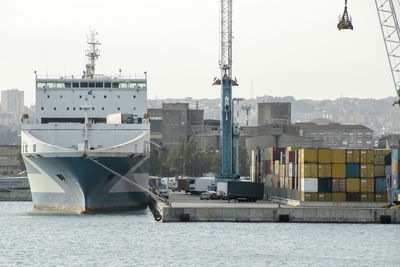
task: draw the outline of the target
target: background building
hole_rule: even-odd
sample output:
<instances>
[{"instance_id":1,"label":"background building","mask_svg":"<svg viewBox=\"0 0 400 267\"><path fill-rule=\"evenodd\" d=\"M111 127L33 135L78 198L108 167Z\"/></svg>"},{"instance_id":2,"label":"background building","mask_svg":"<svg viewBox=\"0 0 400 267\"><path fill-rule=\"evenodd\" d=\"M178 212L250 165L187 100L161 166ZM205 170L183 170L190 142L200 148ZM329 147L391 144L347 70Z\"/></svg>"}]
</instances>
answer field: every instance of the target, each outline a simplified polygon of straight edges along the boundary
<instances>
[{"instance_id":1,"label":"background building","mask_svg":"<svg viewBox=\"0 0 400 267\"><path fill-rule=\"evenodd\" d=\"M16 89L12 89L10 90L6 90L1 92L1 112L4 113L15 113L22 114L24 111L24 91L20 91Z\"/></svg>"},{"instance_id":2,"label":"background building","mask_svg":"<svg viewBox=\"0 0 400 267\"><path fill-rule=\"evenodd\" d=\"M23 169L23 164L21 158L21 147L18 145L0 145L0 175L14 175L22 171Z\"/></svg>"},{"instance_id":3,"label":"background building","mask_svg":"<svg viewBox=\"0 0 400 267\"><path fill-rule=\"evenodd\" d=\"M300 135L313 140L321 142L323 147L338 148L371 148L374 146L373 139L373 131L367 127L362 125L355 125L351 124L347 125L338 123L330 122L326 125L326 121L323 121L324 124L317 124L316 122L298 123L293 124L300 128Z\"/></svg>"}]
</instances>

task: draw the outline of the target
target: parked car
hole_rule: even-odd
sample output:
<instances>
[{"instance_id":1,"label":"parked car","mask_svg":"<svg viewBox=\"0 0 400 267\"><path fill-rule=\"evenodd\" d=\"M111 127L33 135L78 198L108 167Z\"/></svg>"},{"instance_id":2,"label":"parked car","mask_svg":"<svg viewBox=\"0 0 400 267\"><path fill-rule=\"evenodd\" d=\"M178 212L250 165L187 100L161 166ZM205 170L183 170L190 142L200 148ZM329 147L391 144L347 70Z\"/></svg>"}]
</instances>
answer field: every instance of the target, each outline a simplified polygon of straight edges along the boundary
<instances>
[{"instance_id":1,"label":"parked car","mask_svg":"<svg viewBox=\"0 0 400 267\"><path fill-rule=\"evenodd\" d=\"M203 192L202 194L201 192L200 199L201 200L205 200L203 199L210 200L210 194L207 192Z\"/></svg>"},{"instance_id":2,"label":"parked car","mask_svg":"<svg viewBox=\"0 0 400 267\"><path fill-rule=\"evenodd\" d=\"M162 198L167 199L169 199L169 195L167 190L161 189L163 190L159 190L159 194Z\"/></svg>"},{"instance_id":3,"label":"parked car","mask_svg":"<svg viewBox=\"0 0 400 267\"><path fill-rule=\"evenodd\" d=\"M212 199L219 199L219 198L216 191L207 191L208 195L209 193L209 198Z\"/></svg>"}]
</instances>

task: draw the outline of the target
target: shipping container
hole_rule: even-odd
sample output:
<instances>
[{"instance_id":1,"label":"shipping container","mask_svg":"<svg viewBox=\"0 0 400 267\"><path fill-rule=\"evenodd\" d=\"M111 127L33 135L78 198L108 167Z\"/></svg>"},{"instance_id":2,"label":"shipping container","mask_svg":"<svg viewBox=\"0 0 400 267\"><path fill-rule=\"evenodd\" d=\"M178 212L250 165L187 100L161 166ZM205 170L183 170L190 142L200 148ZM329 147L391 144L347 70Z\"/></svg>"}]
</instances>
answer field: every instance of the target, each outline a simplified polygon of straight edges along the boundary
<instances>
[{"instance_id":1,"label":"shipping container","mask_svg":"<svg viewBox=\"0 0 400 267\"><path fill-rule=\"evenodd\" d=\"M318 164L318 170L317 177L322 178L328 178L332 177L332 165L330 164Z\"/></svg>"},{"instance_id":2,"label":"shipping container","mask_svg":"<svg viewBox=\"0 0 400 267\"><path fill-rule=\"evenodd\" d=\"M273 179L273 187L275 188L279 188L280 186L280 177L278 176L274 176Z\"/></svg>"},{"instance_id":3,"label":"shipping container","mask_svg":"<svg viewBox=\"0 0 400 267\"><path fill-rule=\"evenodd\" d=\"M392 173L391 165L385 165L385 176L393 174Z\"/></svg>"},{"instance_id":4,"label":"shipping container","mask_svg":"<svg viewBox=\"0 0 400 267\"><path fill-rule=\"evenodd\" d=\"M280 177L280 188L285 188L286 184L285 186L285 178L284 177Z\"/></svg>"},{"instance_id":5,"label":"shipping container","mask_svg":"<svg viewBox=\"0 0 400 267\"><path fill-rule=\"evenodd\" d=\"M389 153L389 154L385 156L385 165L391 165L392 160L391 157L391 153Z\"/></svg>"},{"instance_id":6,"label":"shipping container","mask_svg":"<svg viewBox=\"0 0 400 267\"><path fill-rule=\"evenodd\" d=\"M318 151L318 163L331 163L332 159L331 160L332 155L331 153L331 149L327 148L319 148Z\"/></svg>"},{"instance_id":7,"label":"shipping container","mask_svg":"<svg viewBox=\"0 0 400 267\"><path fill-rule=\"evenodd\" d=\"M340 193L341 192L345 193L346 191L346 179L344 178L332 178L332 192L336 192Z\"/></svg>"},{"instance_id":8,"label":"shipping container","mask_svg":"<svg viewBox=\"0 0 400 267\"><path fill-rule=\"evenodd\" d=\"M375 177L374 172L374 165L372 164L366 164L362 163L364 164L360 164L360 177L367 178L373 178Z\"/></svg>"},{"instance_id":9,"label":"shipping container","mask_svg":"<svg viewBox=\"0 0 400 267\"><path fill-rule=\"evenodd\" d=\"M346 193L332 193L331 195L332 199L332 202L345 202L346 200Z\"/></svg>"},{"instance_id":10,"label":"shipping container","mask_svg":"<svg viewBox=\"0 0 400 267\"><path fill-rule=\"evenodd\" d=\"M372 149L361 149L360 152L360 163L371 164L375 163L374 162L374 150Z\"/></svg>"},{"instance_id":11,"label":"shipping container","mask_svg":"<svg viewBox=\"0 0 400 267\"><path fill-rule=\"evenodd\" d=\"M388 200L387 193L375 193L375 202L388 202Z\"/></svg>"},{"instance_id":12,"label":"shipping container","mask_svg":"<svg viewBox=\"0 0 400 267\"><path fill-rule=\"evenodd\" d=\"M317 164L311 163L306 163L302 164L298 164L300 165L300 176L301 178L312 177L318 177L318 169Z\"/></svg>"},{"instance_id":13,"label":"shipping container","mask_svg":"<svg viewBox=\"0 0 400 267\"><path fill-rule=\"evenodd\" d=\"M301 195L301 201L318 201L318 193L310 192L302 192Z\"/></svg>"},{"instance_id":14,"label":"shipping container","mask_svg":"<svg viewBox=\"0 0 400 267\"><path fill-rule=\"evenodd\" d=\"M317 193L318 191L318 178L302 178L301 181L301 190L302 192L306 192Z\"/></svg>"},{"instance_id":15,"label":"shipping container","mask_svg":"<svg viewBox=\"0 0 400 267\"><path fill-rule=\"evenodd\" d=\"M274 163L274 172L275 176L281 177L280 176L280 165L279 160L275 160Z\"/></svg>"},{"instance_id":16,"label":"shipping container","mask_svg":"<svg viewBox=\"0 0 400 267\"><path fill-rule=\"evenodd\" d=\"M318 178L318 192L327 193L331 193L332 191L332 178Z\"/></svg>"},{"instance_id":17,"label":"shipping container","mask_svg":"<svg viewBox=\"0 0 400 267\"><path fill-rule=\"evenodd\" d=\"M346 164L346 178L359 178L360 176L360 164Z\"/></svg>"},{"instance_id":18,"label":"shipping container","mask_svg":"<svg viewBox=\"0 0 400 267\"><path fill-rule=\"evenodd\" d=\"M332 164L332 178L346 178L346 164Z\"/></svg>"},{"instance_id":19,"label":"shipping container","mask_svg":"<svg viewBox=\"0 0 400 267\"><path fill-rule=\"evenodd\" d=\"M375 193L361 193L360 196L360 201L363 202L374 202L375 200Z\"/></svg>"},{"instance_id":20,"label":"shipping container","mask_svg":"<svg viewBox=\"0 0 400 267\"><path fill-rule=\"evenodd\" d=\"M342 163L342 164L346 163L346 149L331 149L332 159L332 163Z\"/></svg>"},{"instance_id":21,"label":"shipping container","mask_svg":"<svg viewBox=\"0 0 400 267\"><path fill-rule=\"evenodd\" d=\"M400 182L399 178L400 176L398 175L392 175L391 178L391 189L399 189L399 182Z\"/></svg>"},{"instance_id":22,"label":"shipping container","mask_svg":"<svg viewBox=\"0 0 400 267\"><path fill-rule=\"evenodd\" d=\"M391 154L391 160L394 161L399 161L399 153L400 149L392 149Z\"/></svg>"},{"instance_id":23,"label":"shipping container","mask_svg":"<svg viewBox=\"0 0 400 267\"><path fill-rule=\"evenodd\" d=\"M332 197L331 193L318 193L318 200L321 201L329 202L332 201Z\"/></svg>"},{"instance_id":24,"label":"shipping container","mask_svg":"<svg viewBox=\"0 0 400 267\"><path fill-rule=\"evenodd\" d=\"M278 160L279 162L280 158L280 153L284 151L284 148L268 148L266 152L267 153L266 158L268 160L274 161Z\"/></svg>"},{"instance_id":25,"label":"shipping container","mask_svg":"<svg viewBox=\"0 0 400 267\"><path fill-rule=\"evenodd\" d=\"M374 165L374 177L381 177L385 176L385 165Z\"/></svg>"},{"instance_id":26,"label":"shipping container","mask_svg":"<svg viewBox=\"0 0 400 267\"><path fill-rule=\"evenodd\" d=\"M360 150L356 149L347 149L346 154L346 163L360 163Z\"/></svg>"},{"instance_id":27,"label":"shipping container","mask_svg":"<svg viewBox=\"0 0 400 267\"><path fill-rule=\"evenodd\" d=\"M286 159L285 157L286 162L285 162L286 164L291 163L296 163L297 157L297 152L295 151L286 151Z\"/></svg>"},{"instance_id":28,"label":"shipping container","mask_svg":"<svg viewBox=\"0 0 400 267\"><path fill-rule=\"evenodd\" d=\"M349 202L360 202L361 198L361 194L359 193L353 193L349 192L347 193L346 194L346 201Z\"/></svg>"},{"instance_id":29,"label":"shipping container","mask_svg":"<svg viewBox=\"0 0 400 267\"><path fill-rule=\"evenodd\" d=\"M377 165L385 165L385 157L390 154L391 151L389 150L382 150L378 149L380 150L374 150L374 164Z\"/></svg>"},{"instance_id":30,"label":"shipping container","mask_svg":"<svg viewBox=\"0 0 400 267\"><path fill-rule=\"evenodd\" d=\"M264 197L264 185L261 183L257 183L238 181L225 181L217 183L217 194L221 196L227 197L229 199L238 199L244 198L251 201L255 201Z\"/></svg>"},{"instance_id":31,"label":"shipping container","mask_svg":"<svg viewBox=\"0 0 400 267\"><path fill-rule=\"evenodd\" d=\"M317 163L318 161L318 156L317 149L309 148L306 148L299 150L299 159L300 159L299 163Z\"/></svg>"},{"instance_id":32,"label":"shipping container","mask_svg":"<svg viewBox=\"0 0 400 267\"><path fill-rule=\"evenodd\" d=\"M360 179L358 178L346 178L346 192L351 193L359 193L360 191Z\"/></svg>"},{"instance_id":33,"label":"shipping container","mask_svg":"<svg viewBox=\"0 0 400 267\"><path fill-rule=\"evenodd\" d=\"M380 193L386 193L387 191L387 179L385 178L375 178L375 192Z\"/></svg>"},{"instance_id":34,"label":"shipping container","mask_svg":"<svg viewBox=\"0 0 400 267\"><path fill-rule=\"evenodd\" d=\"M399 174L399 163L400 161L396 160L393 160L391 166L391 171L392 169L391 173L394 174Z\"/></svg>"},{"instance_id":35,"label":"shipping container","mask_svg":"<svg viewBox=\"0 0 400 267\"><path fill-rule=\"evenodd\" d=\"M280 166L279 176L283 178L285 177L285 166L286 165L282 164Z\"/></svg>"},{"instance_id":36,"label":"shipping container","mask_svg":"<svg viewBox=\"0 0 400 267\"><path fill-rule=\"evenodd\" d=\"M375 192L375 179L373 178L361 178L360 181L360 192L365 193L371 193Z\"/></svg>"}]
</instances>

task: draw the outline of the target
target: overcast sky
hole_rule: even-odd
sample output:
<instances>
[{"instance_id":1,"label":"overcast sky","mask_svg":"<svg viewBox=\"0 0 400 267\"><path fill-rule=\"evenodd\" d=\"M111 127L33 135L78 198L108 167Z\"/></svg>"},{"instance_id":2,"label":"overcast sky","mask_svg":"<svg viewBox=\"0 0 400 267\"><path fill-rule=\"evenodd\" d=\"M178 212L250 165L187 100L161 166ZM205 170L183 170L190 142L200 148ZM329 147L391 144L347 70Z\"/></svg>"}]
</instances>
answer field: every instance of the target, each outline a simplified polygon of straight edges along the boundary
<instances>
[{"instance_id":1,"label":"overcast sky","mask_svg":"<svg viewBox=\"0 0 400 267\"><path fill-rule=\"evenodd\" d=\"M148 98L179 98L189 96L195 98L216 98L220 96L220 87L211 86L213 78L220 73L218 64L219 50L219 0L115 0L111 1L49 0L24 1L20 0L0 0L0 58L1 90L17 88L25 91L25 101L27 105L34 104L34 70L41 74L68 74L81 75L87 61L85 57L86 39L91 26L99 32L100 50L101 55L95 72L105 74L117 74L120 67L123 74L141 74L148 71ZM336 27L339 15L343 12L344 0L234 0L233 29L234 33L233 54L233 72L240 86L234 88L234 96L247 98L265 95L282 96L292 95L297 99L335 99L340 97L377 98L394 97L395 93L380 28L374 0L349 0L349 12L353 19L354 31L338 31Z\"/></svg>"}]
</instances>

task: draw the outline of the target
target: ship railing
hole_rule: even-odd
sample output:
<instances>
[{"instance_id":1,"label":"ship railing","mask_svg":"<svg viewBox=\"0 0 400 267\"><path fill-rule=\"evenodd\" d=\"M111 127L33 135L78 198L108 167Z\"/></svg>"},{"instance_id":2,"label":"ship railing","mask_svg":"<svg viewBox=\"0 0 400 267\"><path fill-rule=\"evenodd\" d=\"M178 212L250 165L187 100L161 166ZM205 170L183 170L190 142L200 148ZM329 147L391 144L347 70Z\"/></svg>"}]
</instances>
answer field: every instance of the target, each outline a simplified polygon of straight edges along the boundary
<instances>
[{"instance_id":1,"label":"ship railing","mask_svg":"<svg viewBox=\"0 0 400 267\"><path fill-rule=\"evenodd\" d=\"M124 75L120 74L116 75L112 75L96 74L91 77L85 77L81 75L69 75L63 74L65 75L59 74L36 74L36 79L42 79L57 80L72 79L70 80L78 79L93 80L114 79L146 79L147 76L145 75L130 74Z\"/></svg>"}]
</instances>

